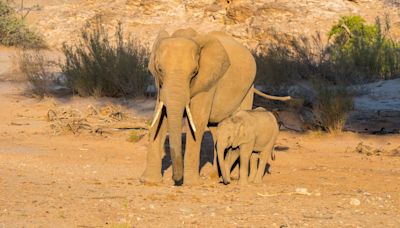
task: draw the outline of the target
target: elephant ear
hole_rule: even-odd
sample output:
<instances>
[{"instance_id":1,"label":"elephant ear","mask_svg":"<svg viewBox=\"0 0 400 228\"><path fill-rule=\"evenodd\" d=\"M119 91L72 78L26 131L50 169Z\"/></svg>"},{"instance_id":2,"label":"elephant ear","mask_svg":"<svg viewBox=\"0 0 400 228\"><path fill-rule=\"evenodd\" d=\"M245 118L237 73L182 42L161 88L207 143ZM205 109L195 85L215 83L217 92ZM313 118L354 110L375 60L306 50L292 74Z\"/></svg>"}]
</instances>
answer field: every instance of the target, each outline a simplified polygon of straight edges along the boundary
<instances>
[{"instance_id":1,"label":"elephant ear","mask_svg":"<svg viewBox=\"0 0 400 228\"><path fill-rule=\"evenodd\" d=\"M154 42L151 52L150 58L149 59L148 68L151 73L155 78L156 84L157 90L158 88L158 78L157 73L155 69L155 63L156 51L161 41L169 37L169 35L165 30L161 30L158 35Z\"/></svg>"},{"instance_id":2,"label":"elephant ear","mask_svg":"<svg viewBox=\"0 0 400 228\"><path fill-rule=\"evenodd\" d=\"M239 146L244 143L245 143L246 139L247 136L244 128L243 123L239 123L239 125L236 129L236 132L234 132L234 137L232 143L232 147L235 148Z\"/></svg>"},{"instance_id":3,"label":"elephant ear","mask_svg":"<svg viewBox=\"0 0 400 228\"><path fill-rule=\"evenodd\" d=\"M193 39L200 47L199 64L199 69L197 75L193 79L191 83L191 95L192 97L200 92L207 91L213 87L216 83L226 72L230 65L230 61L227 53L225 49L221 43L218 39L211 35L195 36Z\"/></svg>"}]
</instances>

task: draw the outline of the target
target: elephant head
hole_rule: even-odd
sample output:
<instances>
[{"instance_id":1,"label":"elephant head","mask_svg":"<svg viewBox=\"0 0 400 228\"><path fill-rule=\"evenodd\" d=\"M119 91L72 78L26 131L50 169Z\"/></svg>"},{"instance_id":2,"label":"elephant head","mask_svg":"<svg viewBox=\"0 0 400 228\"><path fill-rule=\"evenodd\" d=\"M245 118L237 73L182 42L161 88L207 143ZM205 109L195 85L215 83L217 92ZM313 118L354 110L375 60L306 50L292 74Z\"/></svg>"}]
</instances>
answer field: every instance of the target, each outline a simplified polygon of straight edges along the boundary
<instances>
[{"instance_id":1,"label":"elephant head","mask_svg":"<svg viewBox=\"0 0 400 228\"><path fill-rule=\"evenodd\" d=\"M193 133L195 134L196 130L196 124L192 117L190 110L190 102L192 97L203 91L207 91L214 86L224 74L230 65L228 56L224 48L217 39L209 35L198 35L193 29L177 30L171 37L166 31L161 31L154 44L150 58L148 67L155 79L156 87L158 88L157 107L155 115L152 122L152 127L158 127L161 119L162 109L166 111L173 171L173 179L178 182L182 180L183 174L183 163L181 134L182 132L182 119L185 112Z\"/></svg>"},{"instance_id":2,"label":"elephant head","mask_svg":"<svg viewBox=\"0 0 400 228\"><path fill-rule=\"evenodd\" d=\"M225 150L230 147L235 148L239 147L243 143L245 142L246 136L243 124L240 119L236 118L229 118L224 120L218 125L216 141L217 141L218 163L219 163L221 170L222 177L225 184L228 184L228 178L229 173L226 173L230 168L225 167L231 164L229 161L225 161Z\"/></svg>"}]
</instances>

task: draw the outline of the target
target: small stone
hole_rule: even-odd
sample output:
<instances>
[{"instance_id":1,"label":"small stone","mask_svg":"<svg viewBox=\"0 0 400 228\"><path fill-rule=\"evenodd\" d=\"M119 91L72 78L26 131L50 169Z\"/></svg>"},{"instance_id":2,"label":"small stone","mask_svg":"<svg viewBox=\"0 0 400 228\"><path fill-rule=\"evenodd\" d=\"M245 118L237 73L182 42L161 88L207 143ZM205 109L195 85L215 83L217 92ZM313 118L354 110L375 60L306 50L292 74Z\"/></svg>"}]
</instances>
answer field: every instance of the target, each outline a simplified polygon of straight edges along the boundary
<instances>
[{"instance_id":1,"label":"small stone","mask_svg":"<svg viewBox=\"0 0 400 228\"><path fill-rule=\"evenodd\" d=\"M351 198L350 200L350 204L354 206L359 206L361 203L359 199L355 198Z\"/></svg>"},{"instance_id":2,"label":"small stone","mask_svg":"<svg viewBox=\"0 0 400 228\"><path fill-rule=\"evenodd\" d=\"M311 193L309 193L307 188L296 188L295 191L297 194L306 195L311 195Z\"/></svg>"}]
</instances>

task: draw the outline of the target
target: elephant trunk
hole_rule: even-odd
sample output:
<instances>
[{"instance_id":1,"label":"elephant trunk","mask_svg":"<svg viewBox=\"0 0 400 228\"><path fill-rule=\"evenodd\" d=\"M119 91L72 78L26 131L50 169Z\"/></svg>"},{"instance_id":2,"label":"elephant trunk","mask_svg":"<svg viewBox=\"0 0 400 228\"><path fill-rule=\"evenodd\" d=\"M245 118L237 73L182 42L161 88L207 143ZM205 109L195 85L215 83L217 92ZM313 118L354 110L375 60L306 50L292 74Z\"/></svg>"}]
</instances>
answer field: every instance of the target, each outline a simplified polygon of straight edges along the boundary
<instances>
[{"instance_id":1,"label":"elephant trunk","mask_svg":"<svg viewBox=\"0 0 400 228\"><path fill-rule=\"evenodd\" d=\"M166 108L167 118L169 137L170 153L172 162L173 174L173 179L178 186L182 182L183 178L183 165L182 142L181 136L182 134L182 121L184 112L189 101L189 86L182 80L176 80L171 83L167 81L164 86L164 89L162 99L164 101Z\"/></svg>"},{"instance_id":2,"label":"elephant trunk","mask_svg":"<svg viewBox=\"0 0 400 228\"><path fill-rule=\"evenodd\" d=\"M182 131L182 118L184 109L184 105L182 105L167 103L168 126L170 150L172 162L173 172L173 178L176 183L182 181L183 175L183 166L182 143L181 137Z\"/></svg>"},{"instance_id":3,"label":"elephant trunk","mask_svg":"<svg viewBox=\"0 0 400 228\"><path fill-rule=\"evenodd\" d=\"M217 142L217 151L218 161L222 176L224 184L228 184L229 183L228 178L226 171L227 170L226 167L227 166L229 162L226 162L224 157L225 153L225 148L222 142L221 143Z\"/></svg>"}]
</instances>

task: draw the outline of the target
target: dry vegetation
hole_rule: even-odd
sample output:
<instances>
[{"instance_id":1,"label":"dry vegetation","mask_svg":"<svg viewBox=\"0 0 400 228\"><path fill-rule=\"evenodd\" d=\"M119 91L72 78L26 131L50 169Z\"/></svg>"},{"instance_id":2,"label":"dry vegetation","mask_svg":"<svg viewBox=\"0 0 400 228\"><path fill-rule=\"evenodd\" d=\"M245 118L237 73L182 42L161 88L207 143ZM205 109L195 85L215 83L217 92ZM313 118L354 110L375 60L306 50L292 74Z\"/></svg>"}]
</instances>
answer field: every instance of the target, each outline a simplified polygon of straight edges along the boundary
<instances>
[{"instance_id":1,"label":"dry vegetation","mask_svg":"<svg viewBox=\"0 0 400 228\"><path fill-rule=\"evenodd\" d=\"M19 59L19 68L24 75L27 80L31 85L30 90L31 93L38 96L42 98L51 94L50 88L56 83L57 79L54 74L51 68L55 67L56 62L50 60L42 51L38 50L29 51L25 50L20 53Z\"/></svg>"},{"instance_id":2,"label":"dry vegetation","mask_svg":"<svg viewBox=\"0 0 400 228\"><path fill-rule=\"evenodd\" d=\"M143 96L147 88L151 81L150 75L147 69L148 52L137 42L129 37L125 41L122 24L118 24L114 38L116 44L112 44L108 32L98 19L94 24L90 25L82 30L80 43L75 46L70 46L64 43L62 50L65 56L65 62L61 64L62 71L66 78L68 86L77 94L83 96L89 96L132 97Z\"/></svg>"},{"instance_id":3,"label":"dry vegetation","mask_svg":"<svg viewBox=\"0 0 400 228\"><path fill-rule=\"evenodd\" d=\"M272 90L278 87L295 84L301 81L311 82L317 94L317 101L313 108L315 115L324 129L330 132L341 131L346 123L347 117L353 106L351 91L346 91L346 86L371 82L384 79L391 79L400 77L400 43L389 36L390 21L387 16L382 24L378 16L374 25L368 25L363 18L356 16L347 16L340 19L330 30L328 43L324 43L319 32L310 37L304 36L298 37L274 35L275 42L269 45L267 51L256 56L258 69L257 76L257 82Z\"/></svg>"},{"instance_id":4,"label":"dry vegetation","mask_svg":"<svg viewBox=\"0 0 400 228\"><path fill-rule=\"evenodd\" d=\"M28 27L24 20L27 15L18 15L14 8L10 4L11 1L5 0L0 0L0 44L7 46L15 46L29 48L42 48L46 46L46 44L42 36L31 28Z\"/></svg>"}]
</instances>

